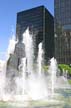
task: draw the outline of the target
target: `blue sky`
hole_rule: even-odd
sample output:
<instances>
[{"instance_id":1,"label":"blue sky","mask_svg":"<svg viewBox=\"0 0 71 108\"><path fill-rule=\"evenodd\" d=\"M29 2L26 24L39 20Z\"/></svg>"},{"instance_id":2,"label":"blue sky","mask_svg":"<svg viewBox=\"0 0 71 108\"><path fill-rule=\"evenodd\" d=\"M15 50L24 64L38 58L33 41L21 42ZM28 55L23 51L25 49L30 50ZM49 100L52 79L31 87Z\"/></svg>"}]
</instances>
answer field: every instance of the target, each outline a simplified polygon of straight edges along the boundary
<instances>
[{"instance_id":1,"label":"blue sky","mask_svg":"<svg viewBox=\"0 0 71 108\"><path fill-rule=\"evenodd\" d=\"M13 28L15 33L16 29L16 22L17 12L28 9L38 6L43 5L52 13L53 16L54 14L54 0L0 0L0 59L1 57L1 53L7 52L6 51L8 46L9 40L11 36L12 27Z\"/></svg>"}]
</instances>

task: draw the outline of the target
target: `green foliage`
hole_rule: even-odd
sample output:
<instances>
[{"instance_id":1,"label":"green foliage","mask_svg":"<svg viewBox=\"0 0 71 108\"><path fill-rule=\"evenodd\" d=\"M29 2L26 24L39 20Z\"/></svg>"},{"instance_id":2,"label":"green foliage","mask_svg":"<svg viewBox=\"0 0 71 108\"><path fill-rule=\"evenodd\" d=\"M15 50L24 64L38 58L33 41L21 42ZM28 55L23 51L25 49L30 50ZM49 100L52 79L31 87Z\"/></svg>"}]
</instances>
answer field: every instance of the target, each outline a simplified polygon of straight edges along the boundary
<instances>
[{"instance_id":1,"label":"green foliage","mask_svg":"<svg viewBox=\"0 0 71 108\"><path fill-rule=\"evenodd\" d=\"M71 84L71 80L70 79L68 80L69 84Z\"/></svg>"},{"instance_id":2,"label":"green foliage","mask_svg":"<svg viewBox=\"0 0 71 108\"><path fill-rule=\"evenodd\" d=\"M42 69L45 71L46 71L48 70L48 66L44 65L43 67L42 65Z\"/></svg>"},{"instance_id":3,"label":"green foliage","mask_svg":"<svg viewBox=\"0 0 71 108\"><path fill-rule=\"evenodd\" d=\"M68 71L69 74L71 74L71 67L69 65L63 64L58 64L58 67L62 73L64 69L64 71ZM44 69L44 72L48 72L49 66L45 65L42 66L42 72ZM35 65L34 66L36 69Z\"/></svg>"},{"instance_id":4,"label":"green foliage","mask_svg":"<svg viewBox=\"0 0 71 108\"><path fill-rule=\"evenodd\" d=\"M64 64L60 64L59 63L58 68L61 70L65 69L63 70L68 71L69 74L71 74L71 67L68 65Z\"/></svg>"}]
</instances>

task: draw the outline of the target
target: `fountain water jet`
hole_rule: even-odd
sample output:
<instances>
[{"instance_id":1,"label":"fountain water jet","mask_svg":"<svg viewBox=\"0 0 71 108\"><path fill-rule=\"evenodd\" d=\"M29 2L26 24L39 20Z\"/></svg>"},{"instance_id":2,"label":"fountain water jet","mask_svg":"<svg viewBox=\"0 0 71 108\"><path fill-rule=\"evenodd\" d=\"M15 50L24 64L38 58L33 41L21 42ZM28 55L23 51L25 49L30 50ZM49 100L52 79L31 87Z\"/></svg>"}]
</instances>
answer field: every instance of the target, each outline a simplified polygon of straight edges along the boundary
<instances>
[{"instance_id":1,"label":"fountain water jet","mask_svg":"<svg viewBox=\"0 0 71 108\"><path fill-rule=\"evenodd\" d=\"M34 51L33 46L34 48L33 43L32 34L30 34L29 28L29 26L25 32L24 31L23 38L23 43L25 44L25 48L26 58L27 62L26 60L27 64L27 72L29 73L33 71L33 63Z\"/></svg>"},{"instance_id":2,"label":"fountain water jet","mask_svg":"<svg viewBox=\"0 0 71 108\"><path fill-rule=\"evenodd\" d=\"M56 83L56 79L57 67L57 62L55 58L53 57L50 61L49 71L50 75L51 83L51 92L52 96L53 96L55 92L54 93Z\"/></svg>"},{"instance_id":3,"label":"fountain water jet","mask_svg":"<svg viewBox=\"0 0 71 108\"><path fill-rule=\"evenodd\" d=\"M38 65L38 72L40 76L42 73L42 68L43 56L43 51L42 47L42 43L43 42L39 43L38 50L39 48L38 53L38 57L37 61Z\"/></svg>"},{"instance_id":4,"label":"fountain water jet","mask_svg":"<svg viewBox=\"0 0 71 108\"><path fill-rule=\"evenodd\" d=\"M15 39L15 36L13 34L9 42L9 45L7 51L7 61L9 59L10 55L10 54L14 54L15 46L17 42Z\"/></svg>"}]
</instances>

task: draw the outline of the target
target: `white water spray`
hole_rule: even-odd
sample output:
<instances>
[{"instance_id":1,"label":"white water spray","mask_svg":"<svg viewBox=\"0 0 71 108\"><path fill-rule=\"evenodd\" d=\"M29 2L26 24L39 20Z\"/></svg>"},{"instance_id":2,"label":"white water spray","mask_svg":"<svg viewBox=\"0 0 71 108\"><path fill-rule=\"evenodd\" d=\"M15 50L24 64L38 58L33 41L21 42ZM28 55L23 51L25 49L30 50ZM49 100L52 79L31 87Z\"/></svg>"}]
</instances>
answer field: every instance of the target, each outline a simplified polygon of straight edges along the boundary
<instances>
[{"instance_id":1,"label":"white water spray","mask_svg":"<svg viewBox=\"0 0 71 108\"><path fill-rule=\"evenodd\" d=\"M42 66L43 58L43 54L42 43L40 43L38 47L38 57L37 61L38 65L38 72L40 76L42 73Z\"/></svg>"},{"instance_id":2,"label":"white water spray","mask_svg":"<svg viewBox=\"0 0 71 108\"><path fill-rule=\"evenodd\" d=\"M23 37L23 43L25 44L25 48L26 58L27 62L26 60L27 64L27 71L28 73L32 73L33 69L33 60L34 54L33 49L34 51L33 46L34 48L33 43L33 41L32 36L29 31L29 28L26 28L28 29L24 32Z\"/></svg>"},{"instance_id":3,"label":"white water spray","mask_svg":"<svg viewBox=\"0 0 71 108\"><path fill-rule=\"evenodd\" d=\"M35 70L33 66L34 62L33 63L34 55L34 50L33 41L32 37L33 37L30 33L28 28L23 35L23 42L25 45L25 51L26 55L24 59L23 57L21 60L21 63L18 68L20 68L18 69L20 70L15 73L20 72L20 77L19 75L15 77L16 87L16 94L5 94L4 91L5 90L4 87L6 83L3 82L5 82L5 78L6 78L5 74L6 70L3 70L3 73L0 74L0 79L1 77L0 82L1 82L0 85L1 89L0 90L1 94L0 99L6 101L4 100L9 101L23 101L28 100L26 101L33 100L40 100L49 99L48 94L49 96L48 92L49 94L50 92L50 96L53 96L55 92L56 84L57 75L56 77L57 67L57 63L55 59L53 57L50 61L49 74L48 76L45 76L42 74L42 70L43 54L42 43L39 44L38 57L37 59L38 63L36 66L36 68L38 64L38 67L36 74L35 75ZM10 40L10 42L8 50L8 55L10 54L14 54L14 51L16 42L14 38ZM49 92L49 86L48 88L49 82L50 79L51 80L50 83L50 89L51 89ZM5 77L3 77L4 75ZM49 77L47 78L45 77ZM45 79L49 79L47 80Z\"/></svg>"},{"instance_id":4,"label":"white water spray","mask_svg":"<svg viewBox=\"0 0 71 108\"><path fill-rule=\"evenodd\" d=\"M10 54L14 54L15 46L15 44L18 42L15 40L15 36L13 34L9 42L9 45L7 51L7 61L9 59L10 55Z\"/></svg>"},{"instance_id":5,"label":"white water spray","mask_svg":"<svg viewBox=\"0 0 71 108\"><path fill-rule=\"evenodd\" d=\"M50 61L50 65L49 70L51 82L51 92L52 96L53 96L55 92L54 92L56 84L56 79L57 67L57 63L55 58L52 58Z\"/></svg>"}]
</instances>

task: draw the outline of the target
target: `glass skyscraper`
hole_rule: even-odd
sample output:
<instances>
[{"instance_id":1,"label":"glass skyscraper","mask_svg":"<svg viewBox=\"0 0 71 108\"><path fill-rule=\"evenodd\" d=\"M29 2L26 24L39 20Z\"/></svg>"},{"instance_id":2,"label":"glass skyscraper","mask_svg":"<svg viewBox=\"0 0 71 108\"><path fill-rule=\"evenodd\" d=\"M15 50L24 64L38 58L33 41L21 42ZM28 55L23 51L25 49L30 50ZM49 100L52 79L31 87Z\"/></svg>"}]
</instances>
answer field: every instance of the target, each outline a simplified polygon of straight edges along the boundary
<instances>
[{"instance_id":1,"label":"glass skyscraper","mask_svg":"<svg viewBox=\"0 0 71 108\"><path fill-rule=\"evenodd\" d=\"M38 44L41 42L43 42L43 47L45 54L45 60L47 61L54 56L54 21L53 17L47 9L43 6L38 6L40 7L37 7L30 9L17 13L17 19L16 32L16 36L19 40L19 42L22 38L22 35L27 28L28 26L31 33L32 31L33 33L33 39L35 44L34 46L35 52L35 56L37 56L38 48Z\"/></svg>"},{"instance_id":2,"label":"glass skyscraper","mask_svg":"<svg viewBox=\"0 0 71 108\"><path fill-rule=\"evenodd\" d=\"M54 0L55 2L54 1L55 11L55 23L56 21L62 25L66 28L70 27L71 30L71 0Z\"/></svg>"},{"instance_id":3,"label":"glass skyscraper","mask_svg":"<svg viewBox=\"0 0 71 108\"><path fill-rule=\"evenodd\" d=\"M59 64L60 63L71 64L71 0L54 0L54 10L55 14L54 12L55 16L55 22L54 20L55 24L55 56L57 59Z\"/></svg>"}]
</instances>

